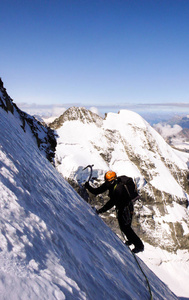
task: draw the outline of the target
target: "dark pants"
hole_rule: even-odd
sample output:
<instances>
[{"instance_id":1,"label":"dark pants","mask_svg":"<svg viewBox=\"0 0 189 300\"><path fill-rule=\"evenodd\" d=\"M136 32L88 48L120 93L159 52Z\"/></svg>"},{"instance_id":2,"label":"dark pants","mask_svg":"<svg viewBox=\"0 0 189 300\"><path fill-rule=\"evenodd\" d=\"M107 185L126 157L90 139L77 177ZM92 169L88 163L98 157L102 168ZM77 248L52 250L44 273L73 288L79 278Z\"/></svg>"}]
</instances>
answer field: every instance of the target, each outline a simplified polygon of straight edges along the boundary
<instances>
[{"instance_id":1,"label":"dark pants","mask_svg":"<svg viewBox=\"0 0 189 300\"><path fill-rule=\"evenodd\" d=\"M138 236L136 234L131 227L131 221L128 225L125 219L124 213L119 211L118 214L118 220L121 231L125 234L129 242L133 244L136 248L142 248L144 246L142 242Z\"/></svg>"}]
</instances>

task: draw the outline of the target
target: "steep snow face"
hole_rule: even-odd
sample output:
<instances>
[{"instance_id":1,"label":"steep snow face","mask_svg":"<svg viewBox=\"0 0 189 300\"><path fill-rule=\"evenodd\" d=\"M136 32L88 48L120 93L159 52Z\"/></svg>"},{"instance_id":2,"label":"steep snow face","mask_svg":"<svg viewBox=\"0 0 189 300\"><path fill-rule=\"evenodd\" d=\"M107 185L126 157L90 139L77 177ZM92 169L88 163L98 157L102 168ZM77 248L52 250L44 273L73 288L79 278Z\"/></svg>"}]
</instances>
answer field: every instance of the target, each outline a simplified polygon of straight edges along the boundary
<instances>
[{"instance_id":1,"label":"steep snow face","mask_svg":"<svg viewBox=\"0 0 189 300\"><path fill-rule=\"evenodd\" d=\"M0 108L0 134L1 138L0 153L0 191L1 195L0 208L0 281L1 299L13 300L22 299L56 300L63 299L150 299L149 291L143 275L130 251L93 211L87 203L83 201L42 154L37 147L30 130L23 131L20 125L20 121L11 113ZM178 299L148 268L139 260L142 267L149 280L154 299Z\"/></svg>"},{"instance_id":2,"label":"steep snow face","mask_svg":"<svg viewBox=\"0 0 189 300\"><path fill-rule=\"evenodd\" d=\"M0 78L0 108L3 108L6 112L10 112L14 115L24 132L29 131L31 131L33 137L42 153L50 160L48 161L54 162L54 153L56 145L56 141L53 130L48 127L44 124L41 124L38 120L22 111L13 103L13 101L7 93L5 88L4 88L2 80Z\"/></svg>"},{"instance_id":3,"label":"steep snow face","mask_svg":"<svg viewBox=\"0 0 189 300\"><path fill-rule=\"evenodd\" d=\"M169 250L184 249L189 249L188 234L189 234L188 217L188 212L186 208L188 204L188 185L187 178L188 168L187 163L189 158L188 154L181 153L171 148L164 140L143 118L136 113L122 109L119 114L109 113L105 120L95 121L95 117L91 118L92 122L84 122L83 120L71 118L66 120L57 130L56 165L57 169L64 177L81 185L87 179L89 170L83 171L83 168L89 164L94 164L94 177L98 177L99 180L103 180L104 173L109 169L113 169L119 175L127 174L125 175L135 178L142 197L142 202L136 203L136 218L134 222L138 232L144 240L156 246L160 246ZM83 115L88 116L88 112L82 111ZM139 219L140 227L136 226ZM178 216L172 219L173 214Z\"/></svg>"}]
</instances>

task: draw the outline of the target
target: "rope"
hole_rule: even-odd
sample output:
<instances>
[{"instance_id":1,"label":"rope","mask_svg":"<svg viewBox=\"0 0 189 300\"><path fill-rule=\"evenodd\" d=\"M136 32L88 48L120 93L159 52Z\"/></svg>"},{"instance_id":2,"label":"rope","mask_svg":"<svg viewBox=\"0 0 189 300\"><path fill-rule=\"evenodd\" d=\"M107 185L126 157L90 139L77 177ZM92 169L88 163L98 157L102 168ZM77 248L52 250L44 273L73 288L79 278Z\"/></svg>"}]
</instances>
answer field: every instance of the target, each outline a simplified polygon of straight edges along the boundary
<instances>
[{"instance_id":1,"label":"rope","mask_svg":"<svg viewBox=\"0 0 189 300\"><path fill-rule=\"evenodd\" d=\"M144 276L147 283L148 288L150 296L150 300L153 300L152 292L151 289L148 278L147 277L138 261L136 256L132 251L129 246L125 244L129 249L135 259L135 260L143 275ZM122 231L121 232L122 236L126 243L126 241L125 237Z\"/></svg>"}]
</instances>

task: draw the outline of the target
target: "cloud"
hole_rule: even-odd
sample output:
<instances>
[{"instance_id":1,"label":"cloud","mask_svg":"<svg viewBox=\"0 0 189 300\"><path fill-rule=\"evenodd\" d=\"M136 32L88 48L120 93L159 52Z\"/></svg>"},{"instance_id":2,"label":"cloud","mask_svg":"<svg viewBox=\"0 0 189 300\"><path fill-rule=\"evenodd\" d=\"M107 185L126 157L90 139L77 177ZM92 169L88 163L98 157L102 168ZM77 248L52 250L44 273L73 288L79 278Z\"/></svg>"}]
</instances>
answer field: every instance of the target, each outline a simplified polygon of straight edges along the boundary
<instances>
[{"instance_id":1,"label":"cloud","mask_svg":"<svg viewBox=\"0 0 189 300\"><path fill-rule=\"evenodd\" d=\"M52 108L52 117L58 117L63 114L66 110L66 108L64 107L58 106L56 106Z\"/></svg>"},{"instance_id":2,"label":"cloud","mask_svg":"<svg viewBox=\"0 0 189 300\"><path fill-rule=\"evenodd\" d=\"M170 126L172 125L157 123L159 124L154 125L154 127L158 133L159 132L165 139L172 136L173 136L177 134L181 131L182 131L182 127L176 124L172 127Z\"/></svg>"},{"instance_id":3,"label":"cloud","mask_svg":"<svg viewBox=\"0 0 189 300\"><path fill-rule=\"evenodd\" d=\"M96 115L101 115L97 107L90 107L89 110L93 113L98 114Z\"/></svg>"}]
</instances>

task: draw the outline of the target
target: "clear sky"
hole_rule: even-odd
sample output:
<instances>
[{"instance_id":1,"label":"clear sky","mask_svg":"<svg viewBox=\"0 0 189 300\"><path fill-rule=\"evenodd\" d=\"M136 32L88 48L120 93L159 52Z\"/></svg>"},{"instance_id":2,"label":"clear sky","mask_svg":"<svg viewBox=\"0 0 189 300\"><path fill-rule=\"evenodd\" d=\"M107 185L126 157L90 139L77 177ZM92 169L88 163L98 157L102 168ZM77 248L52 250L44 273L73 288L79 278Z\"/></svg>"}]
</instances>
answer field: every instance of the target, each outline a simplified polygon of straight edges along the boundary
<instances>
[{"instance_id":1,"label":"clear sky","mask_svg":"<svg viewBox=\"0 0 189 300\"><path fill-rule=\"evenodd\" d=\"M189 103L189 0L0 0L0 75L9 94L17 104L21 102L43 104L51 104L78 103L95 105L96 104L151 103L180 102Z\"/></svg>"}]
</instances>

